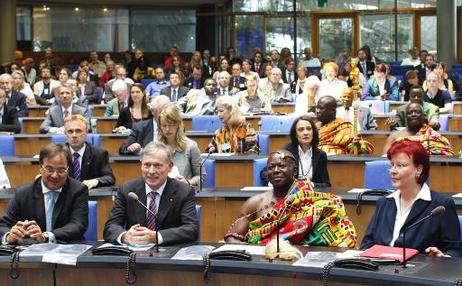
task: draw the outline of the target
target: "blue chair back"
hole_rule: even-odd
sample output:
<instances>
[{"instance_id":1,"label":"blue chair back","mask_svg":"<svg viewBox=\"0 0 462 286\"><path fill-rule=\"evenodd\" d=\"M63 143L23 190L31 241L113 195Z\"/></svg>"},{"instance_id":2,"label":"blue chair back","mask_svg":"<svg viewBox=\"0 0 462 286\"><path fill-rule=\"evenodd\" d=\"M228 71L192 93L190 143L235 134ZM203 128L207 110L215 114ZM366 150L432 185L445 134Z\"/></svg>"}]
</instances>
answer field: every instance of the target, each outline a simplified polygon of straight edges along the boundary
<instances>
[{"instance_id":1,"label":"blue chair back","mask_svg":"<svg viewBox=\"0 0 462 286\"><path fill-rule=\"evenodd\" d=\"M443 114L439 115L440 130L438 131L448 131L448 120L449 122L448 114Z\"/></svg>"},{"instance_id":2,"label":"blue chair back","mask_svg":"<svg viewBox=\"0 0 462 286\"><path fill-rule=\"evenodd\" d=\"M103 88L99 86L97 87L96 88L96 93L97 95L96 102L99 103L102 101L103 95Z\"/></svg>"},{"instance_id":3,"label":"blue chair back","mask_svg":"<svg viewBox=\"0 0 462 286\"><path fill-rule=\"evenodd\" d=\"M197 242L200 242L201 240L201 217L202 205L197 205L195 206L196 210L196 215L198 223L198 233Z\"/></svg>"},{"instance_id":4,"label":"blue chair back","mask_svg":"<svg viewBox=\"0 0 462 286\"><path fill-rule=\"evenodd\" d=\"M87 230L84 234L84 239L87 241L96 241L98 238L97 233L98 221L97 208L98 202L96 201L88 201L88 206L89 210L88 215L88 226Z\"/></svg>"},{"instance_id":5,"label":"blue chair back","mask_svg":"<svg viewBox=\"0 0 462 286\"><path fill-rule=\"evenodd\" d=\"M389 174L389 169L391 165L388 160L380 160L378 161L371 161L365 162L364 184L364 188L369 189L386 189L391 190L393 188Z\"/></svg>"},{"instance_id":6,"label":"blue chair back","mask_svg":"<svg viewBox=\"0 0 462 286\"><path fill-rule=\"evenodd\" d=\"M14 141L14 137L9 135L0 135L0 156L15 156L15 150Z\"/></svg>"},{"instance_id":7,"label":"blue chair back","mask_svg":"<svg viewBox=\"0 0 462 286\"><path fill-rule=\"evenodd\" d=\"M102 141L100 134L87 134L87 138L87 142L90 142L90 141L88 141L90 137L91 140L91 144L92 144L97 147L101 147L101 139Z\"/></svg>"},{"instance_id":8,"label":"blue chair back","mask_svg":"<svg viewBox=\"0 0 462 286\"><path fill-rule=\"evenodd\" d=\"M204 115L200 116L196 116L192 117L192 131L198 131L215 132L215 131L223 126L218 116L214 115Z\"/></svg>"},{"instance_id":9,"label":"blue chair back","mask_svg":"<svg viewBox=\"0 0 462 286\"><path fill-rule=\"evenodd\" d=\"M206 188L214 188L215 186L215 160L211 159L207 159L204 163L204 166L206 174L207 174L206 177L205 181L203 183L203 187Z\"/></svg>"},{"instance_id":10,"label":"blue chair back","mask_svg":"<svg viewBox=\"0 0 462 286\"><path fill-rule=\"evenodd\" d=\"M142 78L141 83L145 89L146 89L146 88L150 83L155 81L155 79L143 79Z\"/></svg>"},{"instance_id":11,"label":"blue chair back","mask_svg":"<svg viewBox=\"0 0 462 286\"><path fill-rule=\"evenodd\" d=\"M460 215L458 216L460 228L460 238L459 238L461 242L462 240L462 215Z\"/></svg>"},{"instance_id":12,"label":"blue chair back","mask_svg":"<svg viewBox=\"0 0 462 286\"><path fill-rule=\"evenodd\" d=\"M63 134L53 134L51 137L51 142L55 144L65 144L66 142L66 136ZM94 143L93 136L94 138L93 134L87 134L86 140L85 141L90 144L94 144L93 141ZM99 139L99 144L101 143L101 139ZM99 134L98 137L99 138L100 138Z\"/></svg>"},{"instance_id":13,"label":"blue chair back","mask_svg":"<svg viewBox=\"0 0 462 286\"><path fill-rule=\"evenodd\" d=\"M253 185L256 186L264 186L264 184L261 178L260 174L261 172L267 164L267 158L262 158L258 159L254 159L253 162Z\"/></svg>"},{"instance_id":14,"label":"blue chair back","mask_svg":"<svg viewBox=\"0 0 462 286\"><path fill-rule=\"evenodd\" d=\"M267 134L263 134L259 133L258 136L258 142L260 150L260 154L262 155L266 155L266 157L269 153L269 146L270 136Z\"/></svg>"},{"instance_id":15,"label":"blue chair back","mask_svg":"<svg viewBox=\"0 0 462 286\"><path fill-rule=\"evenodd\" d=\"M260 131L267 132L280 132L289 133L292 124L295 119L295 117L287 116L262 116L261 119L261 126Z\"/></svg>"},{"instance_id":16,"label":"blue chair back","mask_svg":"<svg viewBox=\"0 0 462 286\"><path fill-rule=\"evenodd\" d=\"M399 65L392 65L394 66L390 66L390 75L396 76L398 75L405 76L406 72L415 68L411 65L407 65L403 66Z\"/></svg>"}]
</instances>

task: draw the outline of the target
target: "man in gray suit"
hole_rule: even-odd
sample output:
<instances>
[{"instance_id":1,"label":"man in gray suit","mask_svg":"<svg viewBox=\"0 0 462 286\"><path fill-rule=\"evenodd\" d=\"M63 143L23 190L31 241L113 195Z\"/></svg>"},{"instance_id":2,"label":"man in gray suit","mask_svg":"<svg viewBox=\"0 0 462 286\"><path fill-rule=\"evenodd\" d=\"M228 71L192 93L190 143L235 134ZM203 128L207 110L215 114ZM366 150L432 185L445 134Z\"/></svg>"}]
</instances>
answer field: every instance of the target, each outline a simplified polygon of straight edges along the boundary
<instances>
[{"instance_id":1,"label":"man in gray suit","mask_svg":"<svg viewBox=\"0 0 462 286\"><path fill-rule=\"evenodd\" d=\"M142 177L124 183L119 189L116 200L112 209L108 220L105 225L103 237L106 241L114 243L135 244L139 245L153 243L168 245L192 242L197 239L198 231L198 225L195 207L195 193L193 188L187 184L168 177L168 173L173 169L172 153L165 144L158 142L151 142L141 151L141 165ZM132 192L136 194L140 201L148 207L149 212L138 202L128 196ZM156 230L158 238L156 242Z\"/></svg>"},{"instance_id":2,"label":"man in gray suit","mask_svg":"<svg viewBox=\"0 0 462 286\"><path fill-rule=\"evenodd\" d=\"M73 95L72 88L68 86L59 86L59 104L55 106L50 107L48 111L47 110L47 115L44 121L40 127L40 133L64 134L64 119L68 116L75 114L79 114L85 116L89 123L90 120L87 108L72 103L73 98L72 93Z\"/></svg>"},{"instance_id":3,"label":"man in gray suit","mask_svg":"<svg viewBox=\"0 0 462 286\"><path fill-rule=\"evenodd\" d=\"M350 88L345 88L342 93L341 99L344 105L337 107L336 115L337 114L336 118L341 118L354 124L354 118L353 97L353 90ZM359 131L374 130L377 128L377 125L374 118L371 113L370 109L362 106L358 106L358 125Z\"/></svg>"},{"instance_id":4,"label":"man in gray suit","mask_svg":"<svg viewBox=\"0 0 462 286\"><path fill-rule=\"evenodd\" d=\"M162 89L160 92L160 95L164 95L168 97L169 98L171 102L176 102L181 98L185 96L189 90L188 88L182 85L181 84L180 75L176 72L171 72L169 77L170 79L170 86Z\"/></svg>"}]
</instances>

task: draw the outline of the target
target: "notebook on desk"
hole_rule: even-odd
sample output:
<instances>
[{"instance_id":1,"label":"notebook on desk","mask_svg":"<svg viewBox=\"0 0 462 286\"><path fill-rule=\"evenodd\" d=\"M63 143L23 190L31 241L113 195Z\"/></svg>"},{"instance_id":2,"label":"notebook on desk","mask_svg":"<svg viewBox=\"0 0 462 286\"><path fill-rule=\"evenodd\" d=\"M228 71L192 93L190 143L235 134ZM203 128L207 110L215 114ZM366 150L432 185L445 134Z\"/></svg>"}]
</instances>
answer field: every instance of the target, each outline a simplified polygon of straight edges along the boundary
<instances>
[{"instance_id":1,"label":"notebook on desk","mask_svg":"<svg viewBox=\"0 0 462 286\"><path fill-rule=\"evenodd\" d=\"M400 247L395 247L379 245L375 245L363 252L360 256L369 258L390 259L394 259L402 263L404 262L403 257L403 249ZM406 248L406 262L416 256L419 252L418 250L410 248Z\"/></svg>"}]
</instances>

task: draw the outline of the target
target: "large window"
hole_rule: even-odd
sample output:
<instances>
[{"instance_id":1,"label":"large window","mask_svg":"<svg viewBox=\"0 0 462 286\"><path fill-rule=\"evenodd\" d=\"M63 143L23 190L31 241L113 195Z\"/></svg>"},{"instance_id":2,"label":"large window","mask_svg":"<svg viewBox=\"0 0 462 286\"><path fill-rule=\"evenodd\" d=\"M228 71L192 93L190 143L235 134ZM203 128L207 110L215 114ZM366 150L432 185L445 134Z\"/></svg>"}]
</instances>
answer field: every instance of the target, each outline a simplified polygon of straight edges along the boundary
<instances>
[{"instance_id":1,"label":"large window","mask_svg":"<svg viewBox=\"0 0 462 286\"><path fill-rule=\"evenodd\" d=\"M26 7L17 7L16 10L16 26L17 40L20 41L31 41L32 39L32 10Z\"/></svg>"},{"instance_id":2,"label":"large window","mask_svg":"<svg viewBox=\"0 0 462 286\"><path fill-rule=\"evenodd\" d=\"M421 40L421 49L425 49L431 52L436 54L437 46L437 21L436 16L422 16L421 18L420 16Z\"/></svg>"},{"instance_id":3,"label":"large window","mask_svg":"<svg viewBox=\"0 0 462 286\"><path fill-rule=\"evenodd\" d=\"M341 18L339 19L319 19L319 57L327 59L332 59L336 58L339 53L345 51L350 52L352 48L353 32L353 18Z\"/></svg>"},{"instance_id":4,"label":"large window","mask_svg":"<svg viewBox=\"0 0 462 286\"><path fill-rule=\"evenodd\" d=\"M236 36L236 46L237 50L242 57L246 58L250 58L253 56L254 48L258 48L264 52L265 47L264 18L263 16L255 15L238 15L235 22Z\"/></svg>"}]
</instances>

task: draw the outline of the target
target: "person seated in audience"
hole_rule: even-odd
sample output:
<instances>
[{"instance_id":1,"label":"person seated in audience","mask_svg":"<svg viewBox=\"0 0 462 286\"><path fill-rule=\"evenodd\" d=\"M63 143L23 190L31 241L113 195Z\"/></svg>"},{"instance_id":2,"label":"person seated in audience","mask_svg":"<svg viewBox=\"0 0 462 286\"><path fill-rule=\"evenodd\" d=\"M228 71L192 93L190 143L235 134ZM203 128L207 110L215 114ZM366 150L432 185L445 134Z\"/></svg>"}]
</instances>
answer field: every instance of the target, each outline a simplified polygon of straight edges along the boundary
<instances>
[{"instance_id":1,"label":"person seated in audience","mask_svg":"<svg viewBox=\"0 0 462 286\"><path fill-rule=\"evenodd\" d=\"M331 96L324 96L319 99L316 108L316 114L318 122L321 125L319 129L319 138L320 136L319 148L329 155L342 154L371 154L374 148L372 144L367 141L362 139L358 134L352 134L353 127L351 123L347 122L340 118L336 118L336 105L337 103L335 98Z\"/></svg>"},{"instance_id":2,"label":"person seated in audience","mask_svg":"<svg viewBox=\"0 0 462 286\"><path fill-rule=\"evenodd\" d=\"M269 65L273 68L277 68L281 69L283 68L283 64L281 62L281 57L279 51L275 49L274 49L270 51L270 56L269 61L265 63L265 65Z\"/></svg>"},{"instance_id":3,"label":"person seated in audience","mask_svg":"<svg viewBox=\"0 0 462 286\"><path fill-rule=\"evenodd\" d=\"M296 98L294 114L299 115L303 115L307 113L315 113L316 109L316 98L318 97L318 93L320 84L320 80L317 76L311 75L306 79L303 92L296 95Z\"/></svg>"},{"instance_id":4,"label":"person seated in audience","mask_svg":"<svg viewBox=\"0 0 462 286\"><path fill-rule=\"evenodd\" d=\"M81 70L85 70L87 72L88 78L89 83L90 81L95 83L95 85L98 85L99 81L98 75L97 75L95 71L91 69L89 63L87 59L82 59L77 70L72 73L72 78L79 80L78 75Z\"/></svg>"},{"instance_id":5,"label":"person seated in audience","mask_svg":"<svg viewBox=\"0 0 462 286\"><path fill-rule=\"evenodd\" d=\"M89 62L89 67L96 73L99 78L102 76L106 69L105 63L99 60L98 57L98 53L95 51L91 51L89 54L90 61Z\"/></svg>"},{"instance_id":6,"label":"person seated in audience","mask_svg":"<svg viewBox=\"0 0 462 286\"><path fill-rule=\"evenodd\" d=\"M281 69L277 68L272 68L272 69L265 87L262 90L266 95L270 102L289 102L293 101L292 94L291 95L290 85L283 82L282 79L282 73Z\"/></svg>"},{"instance_id":7,"label":"person seated in audience","mask_svg":"<svg viewBox=\"0 0 462 286\"><path fill-rule=\"evenodd\" d=\"M202 73L204 78L207 78L212 77L213 74L215 70L215 67L213 62L211 62L211 55L210 50L206 49L202 51Z\"/></svg>"},{"instance_id":8,"label":"person seated in audience","mask_svg":"<svg viewBox=\"0 0 462 286\"><path fill-rule=\"evenodd\" d=\"M339 69L337 65L332 62L324 63L323 70L326 78L320 81L319 90L315 99L317 103L318 100L324 96L328 95L333 96L340 104L342 92L344 88L348 87L346 82L338 79L337 77Z\"/></svg>"},{"instance_id":9,"label":"person seated in audience","mask_svg":"<svg viewBox=\"0 0 462 286\"><path fill-rule=\"evenodd\" d=\"M291 91L294 89L296 82L298 78L295 67L295 63L293 59L289 57L285 60L284 65L282 70L282 78L283 82L289 85L291 89Z\"/></svg>"},{"instance_id":10,"label":"person seated in audience","mask_svg":"<svg viewBox=\"0 0 462 286\"><path fill-rule=\"evenodd\" d=\"M296 70L297 74L297 79L294 83L291 88L291 92L296 95L302 94L304 90L304 86L307 78L307 70L306 66L302 65L299 65Z\"/></svg>"},{"instance_id":11,"label":"person seated in audience","mask_svg":"<svg viewBox=\"0 0 462 286\"><path fill-rule=\"evenodd\" d=\"M398 247L403 247L403 239L402 232L408 226L422 219L438 206L443 206L446 210L441 214L435 215L412 228L406 231L405 247L417 249L421 253L426 253L432 256L440 256L447 255L461 258L462 252L460 246L460 228L455 205L452 199L430 189L426 182L429 176L430 167L429 156L426 150L420 142L406 139L394 143L388 151L387 156L391 164L389 172L393 186L397 190L390 195L381 198L377 200L375 211L373 215L361 244L361 249L367 249L377 244Z\"/></svg>"},{"instance_id":12,"label":"person seated in audience","mask_svg":"<svg viewBox=\"0 0 462 286\"><path fill-rule=\"evenodd\" d=\"M121 62L122 66L127 70L130 64L133 60L133 55L129 50L125 50L123 54L123 58Z\"/></svg>"},{"instance_id":13,"label":"person seated in audience","mask_svg":"<svg viewBox=\"0 0 462 286\"><path fill-rule=\"evenodd\" d=\"M166 70L170 69L173 63L173 59L174 57L179 55L179 50L177 46L175 45L173 45L173 46L169 48L169 56L165 59L164 64Z\"/></svg>"},{"instance_id":14,"label":"person seated in audience","mask_svg":"<svg viewBox=\"0 0 462 286\"><path fill-rule=\"evenodd\" d=\"M200 185L201 176L200 175L201 164L200 151L196 142L185 136L184 127L180 111L177 105L171 104L162 110L159 117L160 132L158 137L160 141L168 146L173 155L173 169L169 176L177 180L196 186ZM203 170L202 179L203 181L206 173Z\"/></svg>"},{"instance_id":15,"label":"person seated in audience","mask_svg":"<svg viewBox=\"0 0 462 286\"><path fill-rule=\"evenodd\" d=\"M105 53L103 59L103 61L105 64L109 62L110 61L112 61L112 58L110 53Z\"/></svg>"},{"instance_id":16,"label":"person seated in audience","mask_svg":"<svg viewBox=\"0 0 462 286\"><path fill-rule=\"evenodd\" d=\"M247 200L241 208L240 215L231 226L224 238L227 243L260 243L265 244L276 238L276 231L278 231L281 239L288 240L293 244L346 247L355 247L357 239L355 228L346 214L342 200L337 196L327 193L315 191L308 180L297 180L297 162L293 155L287 150L280 150L269 154L267 166L268 178L273 187L273 190L258 194ZM322 235L328 233L332 235ZM322 213L326 215L318 215Z\"/></svg>"},{"instance_id":17,"label":"person seated in audience","mask_svg":"<svg viewBox=\"0 0 462 286\"><path fill-rule=\"evenodd\" d=\"M454 86L452 80L448 78L448 76L446 68L444 64L440 62L437 62L429 68L433 71L439 76L438 86L440 90L446 90L448 91L450 95L452 95L454 91ZM425 80L422 86L425 91L428 89L428 84Z\"/></svg>"},{"instance_id":18,"label":"person seated in audience","mask_svg":"<svg viewBox=\"0 0 462 286\"><path fill-rule=\"evenodd\" d=\"M51 70L49 66L45 66L40 69L40 80L36 82L33 86L34 95L37 103L41 105L50 105L54 102L55 98L53 94L53 90L61 85L60 81L55 80L51 78Z\"/></svg>"},{"instance_id":19,"label":"person seated in audience","mask_svg":"<svg viewBox=\"0 0 462 286\"><path fill-rule=\"evenodd\" d=\"M426 92L425 91L424 101L431 103L439 107L440 114L445 114L452 113L452 101L451 96L448 90L444 90L440 89L440 84L441 80L439 76L433 71L428 74L427 79L428 88Z\"/></svg>"},{"instance_id":20,"label":"person seated in audience","mask_svg":"<svg viewBox=\"0 0 462 286\"><path fill-rule=\"evenodd\" d=\"M34 182L19 187L14 190L15 196L11 199L5 212L0 219L0 235L3 244L22 244L29 240L39 243L70 243L83 240L83 235L87 229L88 219L88 190L86 186L68 176L68 166L71 160L69 149L63 144L49 144L40 150L39 158L40 174Z\"/></svg>"},{"instance_id":21,"label":"person seated in audience","mask_svg":"<svg viewBox=\"0 0 462 286\"><path fill-rule=\"evenodd\" d=\"M96 86L94 82L90 81L88 81L88 74L86 70L82 69L83 70L80 70L77 76L78 80L79 99L85 105L98 103L100 100L97 96Z\"/></svg>"},{"instance_id":22,"label":"person seated in audience","mask_svg":"<svg viewBox=\"0 0 462 286\"><path fill-rule=\"evenodd\" d=\"M343 90L341 99L343 104L339 107L337 107L336 113L336 117L344 119L345 122L349 122L354 125L354 109L353 105L354 95L353 89L348 87ZM373 116L370 109L362 106L357 105L357 123L360 131L375 130L377 129L377 125Z\"/></svg>"},{"instance_id":23,"label":"person seated in audience","mask_svg":"<svg viewBox=\"0 0 462 286\"><path fill-rule=\"evenodd\" d=\"M399 101L399 86L398 82L395 77L389 76L389 68L387 64L381 63L375 66L374 76L369 79L367 88L366 92L363 96L362 100L388 100Z\"/></svg>"},{"instance_id":24,"label":"person seated in audience","mask_svg":"<svg viewBox=\"0 0 462 286\"><path fill-rule=\"evenodd\" d=\"M223 71L219 73L218 77L217 96L232 96L239 90L234 89L230 83L231 76L227 71Z\"/></svg>"},{"instance_id":25,"label":"person seated in audience","mask_svg":"<svg viewBox=\"0 0 462 286\"><path fill-rule=\"evenodd\" d=\"M105 71L100 78L99 83L99 87L104 88L107 82L112 79L115 78L115 65L114 61L110 60L109 61L105 63L106 68Z\"/></svg>"},{"instance_id":26,"label":"person seated in audience","mask_svg":"<svg viewBox=\"0 0 462 286\"><path fill-rule=\"evenodd\" d=\"M126 77L126 70L123 66L119 65L115 66L115 78L112 79L107 82L104 88L103 96L104 102L108 102L116 97L112 90L113 84L114 84L116 80L121 80L125 82L126 86L126 90L130 89L128 88L135 82L131 79Z\"/></svg>"},{"instance_id":27,"label":"person seated in audience","mask_svg":"<svg viewBox=\"0 0 462 286\"><path fill-rule=\"evenodd\" d=\"M21 127L18 118L18 113L16 108L7 105L6 102L6 94L1 88L0 91L0 132L9 132L20 133L21 131Z\"/></svg>"},{"instance_id":28,"label":"person seated in audience","mask_svg":"<svg viewBox=\"0 0 462 286\"><path fill-rule=\"evenodd\" d=\"M111 86L112 88L112 93L116 96L106 104L105 113L104 117L118 116L121 110L126 107L128 106L128 91L127 86L128 86L125 81L119 79L114 82Z\"/></svg>"},{"instance_id":29,"label":"person seated in audience","mask_svg":"<svg viewBox=\"0 0 462 286\"><path fill-rule=\"evenodd\" d=\"M412 86L419 85L418 82L418 74L416 70L410 70L406 72L404 79L400 85L399 90L401 93L403 100L403 101L407 102L410 101L410 89Z\"/></svg>"},{"instance_id":30,"label":"person seated in audience","mask_svg":"<svg viewBox=\"0 0 462 286\"><path fill-rule=\"evenodd\" d=\"M168 87L170 85L169 81L166 80L165 75L164 69L161 67L156 67L155 71L156 77L156 79L147 86L145 91L148 96L152 97L157 96L159 95L161 90L164 88Z\"/></svg>"},{"instance_id":31,"label":"person seated in audience","mask_svg":"<svg viewBox=\"0 0 462 286\"><path fill-rule=\"evenodd\" d=\"M137 48L134 53L134 58L130 63L128 66L127 71L128 77L133 79L135 82L139 82L144 78L149 78L153 76L154 70L151 66L151 62L149 60L144 54L144 53L141 49Z\"/></svg>"},{"instance_id":32,"label":"person seated in audience","mask_svg":"<svg viewBox=\"0 0 462 286\"><path fill-rule=\"evenodd\" d=\"M238 106L235 99L231 97L226 96L224 97L218 97L217 102L218 116L223 125L223 127L215 131L215 133L207 148L208 152L225 153L258 153L258 146L256 133L249 123L247 123Z\"/></svg>"},{"instance_id":33,"label":"person seated in audience","mask_svg":"<svg viewBox=\"0 0 462 286\"><path fill-rule=\"evenodd\" d=\"M161 111L171 104L167 96L160 95L150 99L151 101L148 106L150 109L153 118L139 122L138 122L133 125L129 136L119 148L119 154L124 155L135 155L139 153L148 143L158 138L159 130L159 116Z\"/></svg>"},{"instance_id":34,"label":"person seated in audience","mask_svg":"<svg viewBox=\"0 0 462 286\"><path fill-rule=\"evenodd\" d=\"M241 64L237 63L234 63L231 69L232 73L230 79L230 85L232 89L231 91L234 96L237 92L242 91L246 89L245 81L245 77L241 76ZM250 71L250 65L249 67L249 73Z\"/></svg>"},{"instance_id":35,"label":"person seated in audience","mask_svg":"<svg viewBox=\"0 0 462 286\"><path fill-rule=\"evenodd\" d=\"M180 77L182 82L184 81L184 77L182 69L182 65L183 63L181 58L179 55L175 55L172 59L170 68L168 70L166 67L166 71L168 76L169 77L172 72L176 72Z\"/></svg>"},{"instance_id":36,"label":"person seated in audience","mask_svg":"<svg viewBox=\"0 0 462 286\"><path fill-rule=\"evenodd\" d=\"M24 66L23 64L22 70L25 76L26 82L30 84L31 88L32 87L36 80L37 76L37 72L35 68L34 67L35 64L33 59L31 58L26 58L24 61Z\"/></svg>"},{"instance_id":37,"label":"person seated in audience","mask_svg":"<svg viewBox=\"0 0 462 286\"><path fill-rule=\"evenodd\" d=\"M216 81L218 82L219 80L219 74L224 71L230 73L230 65L229 61L226 57L222 56L219 62L220 62L220 64L217 71L213 74L212 78Z\"/></svg>"},{"instance_id":38,"label":"person seated in audience","mask_svg":"<svg viewBox=\"0 0 462 286\"><path fill-rule=\"evenodd\" d=\"M260 78L259 74L254 71L251 70L252 65L251 61L248 59L244 59L242 62L242 71L240 75L241 78L246 78L249 76L256 76L258 80Z\"/></svg>"},{"instance_id":39,"label":"person seated in audience","mask_svg":"<svg viewBox=\"0 0 462 286\"><path fill-rule=\"evenodd\" d=\"M251 65L252 66L251 69L252 71L257 73L261 78L265 76L264 71L264 67L265 63L262 61L264 60L263 53L259 51L256 51L252 60Z\"/></svg>"},{"instance_id":40,"label":"person seated in audience","mask_svg":"<svg viewBox=\"0 0 462 286\"><path fill-rule=\"evenodd\" d=\"M169 77L170 79L170 86L163 88L160 92L161 95L165 95L169 98L171 102L176 102L181 98L185 96L189 90L188 88L182 85L181 84L181 80L180 75L176 72L171 72Z\"/></svg>"},{"instance_id":41,"label":"person seated in audience","mask_svg":"<svg viewBox=\"0 0 462 286\"><path fill-rule=\"evenodd\" d=\"M321 63L318 58L313 56L312 53L312 51L310 47L305 47L303 52L305 57L299 61L299 65L303 65L307 67L307 68L320 67L321 67Z\"/></svg>"},{"instance_id":42,"label":"person seated in audience","mask_svg":"<svg viewBox=\"0 0 462 286\"><path fill-rule=\"evenodd\" d=\"M433 55L425 51L424 53L420 55L422 62L418 69L419 81L419 85L423 86L424 81L425 81L432 70L433 65L434 67L435 60Z\"/></svg>"},{"instance_id":43,"label":"person seated in audience","mask_svg":"<svg viewBox=\"0 0 462 286\"><path fill-rule=\"evenodd\" d=\"M411 103L417 103L422 105L424 115L427 120L429 125L436 131L440 129L439 116L439 108L433 104L424 101L424 92L422 87L415 85L409 88L409 103L401 106L396 110L397 122L398 126L403 127L407 127L406 112L407 106Z\"/></svg>"},{"instance_id":44,"label":"person seated in audience","mask_svg":"<svg viewBox=\"0 0 462 286\"><path fill-rule=\"evenodd\" d=\"M75 114L79 114L84 116L89 121L88 109L84 107L72 103L73 98L72 95L72 88L68 86L59 86L59 104L54 106L50 107L45 118L40 127L40 133L64 134L64 122L65 118L71 115Z\"/></svg>"},{"instance_id":45,"label":"person seated in audience","mask_svg":"<svg viewBox=\"0 0 462 286\"><path fill-rule=\"evenodd\" d=\"M231 66L235 63L243 64L241 59L237 54L237 52L235 48L233 47L228 47L226 53L226 57L229 61L229 65Z\"/></svg>"},{"instance_id":46,"label":"person seated in audience","mask_svg":"<svg viewBox=\"0 0 462 286\"><path fill-rule=\"evenodd\" d=\"M237 103L242 113L272 113L272 109L271 104L266 96L258 91L257 86L258 78L256 74L255 75L246 77L246 85L247 89L239 92L236 95Z\"/></svg>"},{"instance_id":47,"label":"person seated in audience","mask_svg":"<svg viewBox=\"0 0 462 286\"><path fill-rule=\"evenodd\" d=\"M128 105L120 110L119 116L115 128L112 132L123 132L132 128L135 123L148 119L151 115L148 108L149 98L145 92L143 85L139 83L134 83L130 88L130 95L128 99Z\"/></svg>"},{"instance_id":48,"label":"person seated in audience","mask_svg":"<svg viewBox=\"0 0 462 286\"><path fill-rule=\"evenodd\" d=\"M445 137L441 135L430 126L427 124L427 120L423 111L423 106L418 103L409 103L406 107L406 114L407 128L394 132L387 138L384 149L384 153L387 153L392 143L402 138L411 138L414 140L420 140L423 145L429 154L434 155L453 156L454 152L450 143Z\"/></svg>"},{"instance_id":49,"label":"person seated in audience","mask_svg":"<svg viewBox=\"0 0 462 286\"><path fill-rule=\"evenodd\" d=\"M196 241L198 236L198 222L195 207L195 190L189 184L167 177L173 166L173 156L168 147L160 142L150 142L141 153L141 165L142 177L127 182L121 185L117 193L116 199L108 220L105 225L103 237L105 241L113 243L139 245L153 243L168 245L192 242ZM129 197L131 192L135 193L138 197L152 212L147 212L141 204ZM158 241L156 241L156 230Z\"/></svg>"},{"instance_id":50,"label":"person seated in audience","mask_svg":"<svg viewBox=\"0 0 462 286\"><path fill-rule=\"evenodd\" d=\"M296 178L300 180L308 180L314 183L315 187L331 187L327 166L327 158L326 153L318 148L319 140L318 130L313 119L305 114L295 119L290 130L290 138L291 142L287 145L284 148L294 155L297 166L297 173Z\"/></svg>"},{"instance_id":51,"label":"person seated in audience","mask_svg":"<svg viewBox=\"0 0 462 286\"><path fill-rule=\"evenodd\" d=\"M403 59L401 63L402 66L411 66L415 67L419 66L421 62L419 56L419 49L416 47L412 47L408 52L410 56L410 57Z\"/></svg>"},{"instance_id":52,"label":"person seated in audience","mask_svg":"<svg viewBox=\"0 0 462 286\"><path fill-rule=\"evenodd\" d=\"M199 66L193 66L192 69L192 75L188 78L185 81L183 85L189 89L199 89L199 90L204 87L204 78L202 78L202 68Z\"/></svg>"},{"instance_id":53,"label":"person seated in audience","mask_svg":"<svg viewBox=\"0 0 462 286\"><path fill-rule=\"evenodd\" d=\"M87 132L89 129L88 122L84 116L76 114L78 115L69 115L65 120L64 129L64 133L66 137L67 145L72 155L72 159L69 163L69 176L82 183L88 187L89 190L97 187L112 186L115 184L115 178L111 167L109 163L109 156L107 151L86 142Z\"/></svg>"},{"instance_id":54,"label":"person seated in audience","mask_svg":"<svg viewBox=\"0 0 462 286\"><path fill-rule=\"evenodd\" d=\"M13 77L9 74L4 73L0 75L0 88L5 92L7 100L7 105L11 107L16 108L18 112L18 117L28 117L28 107L26 103L26 97L23 93L13 90Z\"/></svg>"},{"instance_id":55,"label":"person seated in audience","mask_svg":"<svg viewBox=\"0 0 462 286\"><path fill-rule=\"evenodd\" d=\"M360 72L364 75L367 80L373 75L375 68L375 62L371 61L368 57L365 49L363 48L362 48L358 50L357 55L359 62L358 67Z\"/></svg>"},{"instance_id":56,"label":"person seated in audience","mask_svg":"<svg viewBox=\"0 0 462 286\"><path fill-rule=\"evenodd\" d=\"M25 81L23 72L20 69L19 71L15 71L12 73L13 81L13 90L22 93L26 96L26 104L29 105L35 105L36 103L35 97L33 92L29 84Z\"/></svg>"},{"instance_id":57,"label":"person seated in audience","mask_svg":"<svg viewBox=\"0 0 462 286\"><path fill-rule=\"evenodd\" d=\"M215 102L217 98L217 84L213 79L209 78L204 82L204 88L200 90L194 89L190 90L187 95L179 99L177 103L182 113L185 114L194 116L195 115L211 115L216 114L216 106Z\"/></svg>"},{"instance_id":58,"label":"person seated in audience","mask_svg":"<svg viewBox=\"0 0 462 286\"><path fill-rule=\"evenodd\" d=\"M270 84L270 81L269 81L273 67L270 65L265 64L262 70L262 74L263 74L260 78L258 82L258 88L261 92L265 93L267 88Z\"/></svg>"},{"instance_id":59,"label":"person seated in audience","mask_svg":"<svg viewBox=\"0 0 462 286\"><path fill-rule=\"evenodd\" d=\"M202 67L202 57L201 52L196 50L196 51L193 52L189 63L190 63L190 66L193 66L197 65Z\"/></svg>"}]
</instances>

